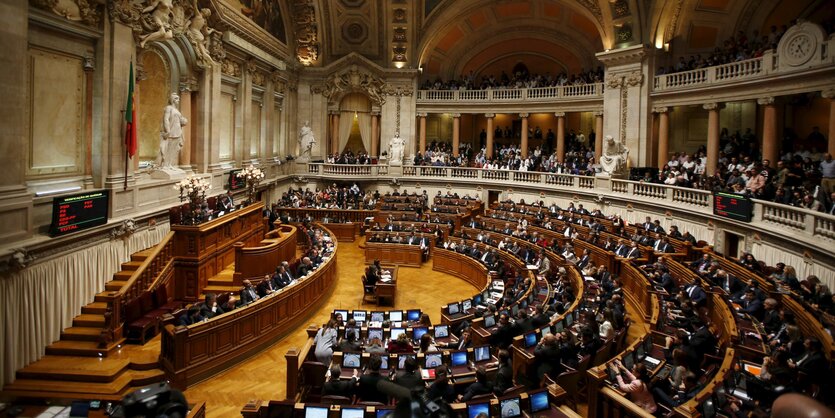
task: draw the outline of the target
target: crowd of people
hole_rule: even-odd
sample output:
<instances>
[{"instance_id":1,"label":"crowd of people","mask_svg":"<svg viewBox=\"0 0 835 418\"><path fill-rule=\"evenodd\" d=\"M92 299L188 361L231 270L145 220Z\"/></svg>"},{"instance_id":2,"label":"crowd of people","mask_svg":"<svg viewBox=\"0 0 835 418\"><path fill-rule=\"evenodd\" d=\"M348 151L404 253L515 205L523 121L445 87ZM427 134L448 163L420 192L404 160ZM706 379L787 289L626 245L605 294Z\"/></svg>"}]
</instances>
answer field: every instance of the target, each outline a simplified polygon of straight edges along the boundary
<instances>
[{"instance_id":1,"label":"crowd of people","mask_svg":"<svg viewBox=\"0 0 835 418\"><path fill-rule=\"evenodd\" d=\"M512 71L510 75L504 71L497 77L493 74L487 75L482 75L480 80L472 70L466 75L462 74L459 79L445 80L438 77L434 80L426 79L421 85L422 90L473 90L496 89L512 89L546 87L589 84L603 82L603 68L599 66L595 69L586 70L570 75L564 71L553 74L547 71L543 74L531 73L525 68Z\"/></svg>"},{"instance_id":2,"label":"crowd of people","mask_svg":"<svg viewBox=\"0 0 835 418\"><path fill-rule=\"evenodd\" d=\"M249 279L243 280L243 286L237 295L231 294L218 295L214 293L206 293L203 301L192 305L183 313L176 318L176 325L186 326L210 320L215 317L267 297L278 294L285 288L294 284L314 271L333 254L335 247L331 237L321 228L314 227L307 223L301 225L301 232L309 244L304 254L298 261L297 265L294 269L288 261L282 261L275 269L274 274L268 274L255 283Z\"/></svg>"}]
</instances>

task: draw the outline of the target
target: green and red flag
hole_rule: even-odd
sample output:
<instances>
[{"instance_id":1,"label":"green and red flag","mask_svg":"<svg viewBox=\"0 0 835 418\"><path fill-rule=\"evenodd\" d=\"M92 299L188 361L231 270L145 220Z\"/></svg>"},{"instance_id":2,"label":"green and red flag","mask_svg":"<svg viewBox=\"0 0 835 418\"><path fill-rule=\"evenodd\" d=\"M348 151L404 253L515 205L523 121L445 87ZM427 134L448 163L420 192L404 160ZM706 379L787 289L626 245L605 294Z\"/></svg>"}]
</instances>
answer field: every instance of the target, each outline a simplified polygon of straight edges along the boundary
<instances>
[{"instance_id":1,"label":"green and red flag","mask_svg":"<svg viewBox=\"0 0 835 418\"><path fill-rule=\"evenodd\" d=\"M137 145L136 122L136 117L134 105L134 73L133 64L131 61L130 68L130 74L128 96L125 112L125 119L126 123L125 130L125 144L127 153L129 157L133 157L136 153Z\"/></svg>"}]
</instances>

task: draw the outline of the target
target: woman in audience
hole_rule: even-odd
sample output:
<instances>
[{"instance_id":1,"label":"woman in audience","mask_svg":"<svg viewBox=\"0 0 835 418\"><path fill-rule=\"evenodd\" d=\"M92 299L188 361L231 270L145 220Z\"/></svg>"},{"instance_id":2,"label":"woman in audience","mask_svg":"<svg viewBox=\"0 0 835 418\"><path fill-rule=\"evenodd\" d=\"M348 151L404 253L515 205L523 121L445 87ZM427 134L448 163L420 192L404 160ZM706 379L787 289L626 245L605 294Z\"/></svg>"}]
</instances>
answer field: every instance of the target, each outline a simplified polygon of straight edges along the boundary
<instances>
[{"instance_id":1,"label":"woman in audience","mask_svg":"<svg viewBox=\"0 0 835 418\"><path fill-rule=\"evenodd\" d=\"M630 394L630 399L637 405L649 413L655 413L657 408L651 392L648 386L649 379L646 367L643 363L636 363L631 372L623 366L621 362L616 360L610 367L613 371L617 373L617 381L619 389ZM628 382L623 379L622 374L625 375Z\"/></svg>"},{"instance_id":2,"label":"woman in audience","mask_svg":"<svg viewBox=\"0 0 835 418\"><path fill-rule=\"evenodd\" d=\"M408 336L405 332L398 335L396 339L389 341L387 348L388 353L414 353L414 350L409 340Z\"/></svg>"},{"instance_id":3,"label":"woman in audience","mask_svg":"<svg viewBox=\"0 0 835 418\"><path fill-rule=\"evenodd\" d=\"M602 316L603 321L600 325L599 330L600 339L609 340L615 337L615 330L613 325L614 321L614 314L612 309L607 308L603 310Z\"/></svg>"},{"instance_id":4,"label":"woman in audience","mask_svg":"<svg viewBox=\"0 0 835 418\"><path fill-rule=\"evenodd\" d=\"M314 353L318 361L326 365L330 365L333 354L333 349L337 342L337 336L336 321L331 318L323 327L319 329L314 339L314 343L316 347Z\"/></svg>"},{"instance_id":5,"label":"woman in audience","mask_svg":"<svg viewBox=\"0 0 835 418\"><path fill-rule=\"evenodd\" d=\"M421 336L418 353L424 353L438 351L438 349L434 343L432 336L428 333L426 333Z\"/></svg>"}]
</instances>

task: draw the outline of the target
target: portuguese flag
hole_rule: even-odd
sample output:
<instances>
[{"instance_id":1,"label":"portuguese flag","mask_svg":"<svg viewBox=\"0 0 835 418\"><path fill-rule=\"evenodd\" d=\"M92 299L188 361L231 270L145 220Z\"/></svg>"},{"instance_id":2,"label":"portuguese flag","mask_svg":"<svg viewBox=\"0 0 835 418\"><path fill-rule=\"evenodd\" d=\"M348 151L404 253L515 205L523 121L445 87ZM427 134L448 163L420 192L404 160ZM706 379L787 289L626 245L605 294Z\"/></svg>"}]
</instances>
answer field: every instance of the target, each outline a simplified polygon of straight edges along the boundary
<instances>
[{"instance_id":1,"label":"portuguese flag","mask_svg":"<svg viewBox=\"0 0 835 418\"><path fill-rule=\"evenodd\" d=\"M134 73L133 64L131 61L130 68L130 75L128 97L125 112L125 119L126 123L125 130L125 144L127 153L129 157L133 157L136 153L137 146L136 123L136 117L134 105Z\"/></svg>"}]
</instances>

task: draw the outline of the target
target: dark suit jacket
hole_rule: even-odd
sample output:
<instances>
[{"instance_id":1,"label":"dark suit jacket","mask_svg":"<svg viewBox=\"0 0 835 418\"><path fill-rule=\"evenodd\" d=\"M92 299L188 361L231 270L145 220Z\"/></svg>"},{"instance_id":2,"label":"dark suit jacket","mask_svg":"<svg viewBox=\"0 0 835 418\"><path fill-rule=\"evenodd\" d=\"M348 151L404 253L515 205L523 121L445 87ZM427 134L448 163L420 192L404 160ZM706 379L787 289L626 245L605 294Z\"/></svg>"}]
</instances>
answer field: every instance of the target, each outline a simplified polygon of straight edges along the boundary
<instances>
[{"instance_id":1,"label":"dark suit jacket","mask_svg":"<svg viewBox=\"0 0 835 418\"><path fill-rule=\"evenodd\" d=\"M243 289L240 293L240 297L242 304L247 304L252 302L256 300L257 298L252 295L254 292L257 296L256 288L252 288L252 292L249 292L248 289Z\"/></svg>"},{"instance_id":2,"label":"dark suit jacket","mask_svg":"<svg viewBox=\"0 0 835 418\"><path fill-rule=\"evenodd\" d=\"M297 271L297 277L303 277L313 269L312 265L309 266L303 263L301 263L298 268Z\"/></svg>"},{"instance_id":3,"label":"dark suit jacket","mask_svg":"<svg viewBox=\"0 0 835 418\"><path fill-rule=\"evenodd\" d=\"M560 362L561 358L561 354L558 346L554 346L538 345L534 351L537 377L541 383L544 375L547 374L552 378L554 378L562 372L562 367Z\"/></svg>"},{"instance_id":4,"label":"dark suit jacket","mask_svg":"<svg viewBox=\"0 0 835 418\"><path fill-rule=\"evenodd\" d=\"M462 400L465 402L470 400L475 396L491 393L493 389L491 383L483 383L476 381L468 386L465 392Z\"/></svg>"},{"instance_id":5,"label":"dark suit jacket","mask_svg":"<svg viewBox=\"0 0 835 418\"><path fill-rule=\"evenodd\" d=\"M498 368L496 376L496 380L493 386L495 394L500 395L506 390L514 386L513 383L513 372L512 368L508 363L507 365L503 364Z\"/></svg>"},{"instance_id":6,"label":"dark suit jacket","mask_svg":"<svg viewBox=\"0 0 835 418\"><path fill-rule=\"evenodd\" d=\"M406 388L410 390L414 388L423 388L424 384L421 376L419 372L409 373L405 371L400 371L395 375L394 382L395 383Z\"/></svg>"},{"instance_id":7,"label":"dark suit jacket","mask_svg":"<svg viewBox=\"0 0 835 418\"><path fill-rule=\"evenodd\" d=\"M359 381L359 385L356 392L358 396L362 401L387 403L387 395L377 390L377 383L381 380L385 380L385 377L379 374L367 374L360 377Z\"/></svg>"},{"instance_id":8,"label":"dark suit jacket","mask_svg":"<svg viewBox=\"0 0 835 418\"><path fill-rule=\"evenodd\" d=\"M352 378L349 380L332 380L324 383L322 390L322 395L325 396L331 395L332 396L342 396L349 397L353 396L356 383L356 378Z\"/></svg>"}]
</instances>

